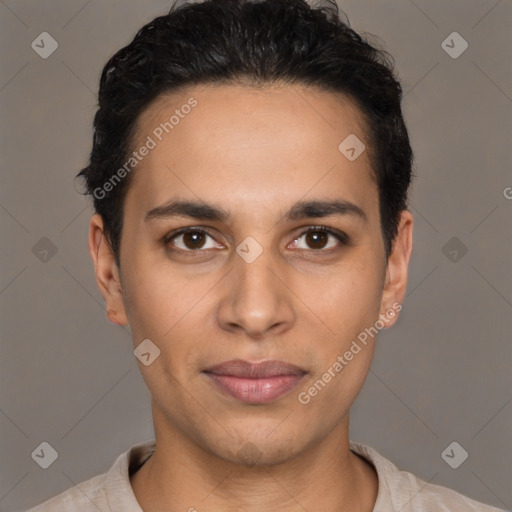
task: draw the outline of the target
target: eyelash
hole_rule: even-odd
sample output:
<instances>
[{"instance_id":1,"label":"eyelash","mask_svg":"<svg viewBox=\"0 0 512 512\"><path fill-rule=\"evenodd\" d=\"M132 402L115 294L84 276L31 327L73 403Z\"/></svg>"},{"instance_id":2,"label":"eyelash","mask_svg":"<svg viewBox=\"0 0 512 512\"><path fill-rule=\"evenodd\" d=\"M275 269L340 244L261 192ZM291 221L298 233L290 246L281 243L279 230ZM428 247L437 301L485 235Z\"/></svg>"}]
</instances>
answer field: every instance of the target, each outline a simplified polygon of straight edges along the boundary
<instances>
[{"instance_id":1,"label":"eyelash","mask_svg":"<svg viewBox=\"0 0 512 512\"><path fill-rule=\"evenodd\" d=\"M199 226L197 227L191 227L181 228L166 235L163 241L164 245L174 252L179 252L187 254L206 251L203 249L190 249L186 250L175 247L169 247L172 240L180 235L190 233L201 233L206 235L215 240L208 230ZM341 246L347 246L350 244L350 240L347 234L339 230L323 226L311 226L292 239L294 242L304 236L310 233L324 233L331 235L337 239ZM309 250L315 252L329 252L336 248L320 249L296 249L299 250Z\"/></svg>"}]
</instances>

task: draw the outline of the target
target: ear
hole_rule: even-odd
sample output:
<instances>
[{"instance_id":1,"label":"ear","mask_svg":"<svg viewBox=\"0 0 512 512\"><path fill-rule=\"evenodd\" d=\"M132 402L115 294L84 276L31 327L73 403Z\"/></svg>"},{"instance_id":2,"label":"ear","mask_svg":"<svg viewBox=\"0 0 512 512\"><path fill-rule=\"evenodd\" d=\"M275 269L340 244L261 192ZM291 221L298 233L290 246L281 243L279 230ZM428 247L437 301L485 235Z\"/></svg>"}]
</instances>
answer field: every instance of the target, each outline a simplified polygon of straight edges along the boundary
<instances>
[{"instance_id":1,"label":"ear","mask_svg":"<svg viewBox=\"0 0 512 512\"><path fill-rule=\"evenodd\" d=\"M98 214L94 214L90 221L89 228L89 236L88 240L89 252L93 261L97 284L101 294L106 304L106 315L109 321L118 325L127 325L128 321L124 306L119 269L115 261L114 254L105 236L103 218Z\"/></svg>"},{"instance_id":2,"label":"ear","mask_svg":"<svg viewBox=\"0 0 512 512\"><path fill-rule=\"evenodd\" d=\"M406 290L408 274L408 266L412 250L413 220L411 212L407 210L402 210L397 232L392 250L387 263L384 287L381 301L380 318L385 321L385 326L390 327L395 323L398 316L398 312L402 309L402 303Z\"/></svg>"}]
</instances>

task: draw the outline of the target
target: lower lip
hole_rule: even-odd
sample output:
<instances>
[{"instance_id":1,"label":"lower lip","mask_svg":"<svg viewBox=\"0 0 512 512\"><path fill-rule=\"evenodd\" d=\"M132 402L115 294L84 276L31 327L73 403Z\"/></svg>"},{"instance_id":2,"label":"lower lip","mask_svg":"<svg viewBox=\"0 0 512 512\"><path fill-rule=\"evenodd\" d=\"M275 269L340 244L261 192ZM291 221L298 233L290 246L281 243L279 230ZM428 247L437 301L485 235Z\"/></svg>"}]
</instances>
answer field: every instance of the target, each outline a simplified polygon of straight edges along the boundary
<instances>
[{"instance_id":1,"label":"lower lip","mask_svg":"<svg viewBox=\"0 0 512 512\"><path fill-rule=\"evenodd\" d=\"M205 374L223 391L229 395L243 402L253 404L264 404L276 400L295 388L305 375L281 375L273 377L259 378L246 378L224 375L219 375L210 373Z\"/></svg>"}]
</instances>

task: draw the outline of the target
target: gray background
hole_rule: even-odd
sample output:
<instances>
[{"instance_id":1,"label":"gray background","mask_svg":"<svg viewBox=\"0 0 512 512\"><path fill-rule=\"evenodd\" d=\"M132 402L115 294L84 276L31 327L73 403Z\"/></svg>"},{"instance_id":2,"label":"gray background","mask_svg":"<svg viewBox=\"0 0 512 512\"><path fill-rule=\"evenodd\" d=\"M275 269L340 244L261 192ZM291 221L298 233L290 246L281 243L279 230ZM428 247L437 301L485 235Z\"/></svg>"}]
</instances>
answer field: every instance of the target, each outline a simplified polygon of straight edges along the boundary
<instances>
[{"instance_id":1,"label":"gray background","mask_svg":"<svg viewBox=\"0 0 512 512\"><path fill-rule=\"evenodd\" d=\"M512 387L510 325L512 314L512 206L511 152L511 0L444 0L338 1L356 30L371 32L381 38L394 58L405 89L405 112L416 157L416 178L411 205L416 218L415 241L407 296L397 325L380 336L372 371L353 409L351 438L371 445L399 466L433 483L450 487L476 499L507 509L512 508ZM109 468L117 456L132 444L153 437L148 394L138 371L128 330L107 323L87 249L87 229L92 210L87 200L76 193L73 176L86 162L92 139L91 127L99 74L109 56L130 41L140 26L170 9L168 0L68 0L56 1L0 0L1 44L1 73L0 77L2 178L0 198L1 258L0 288L2 331L0 370L0 511L22 510ZM44 440L58 450L59 458L45 471L32 460L31 452ZM49 32L60 46L48 59L41 59L30 44L43 30ZM458 470L449 467L440 454L455 440L470 454ZM440 45L455 30L470 44L464 53L454 60ZM58 251L53 255L40 252L49 245L46 236Z\"/></svg>"}]
</instances>

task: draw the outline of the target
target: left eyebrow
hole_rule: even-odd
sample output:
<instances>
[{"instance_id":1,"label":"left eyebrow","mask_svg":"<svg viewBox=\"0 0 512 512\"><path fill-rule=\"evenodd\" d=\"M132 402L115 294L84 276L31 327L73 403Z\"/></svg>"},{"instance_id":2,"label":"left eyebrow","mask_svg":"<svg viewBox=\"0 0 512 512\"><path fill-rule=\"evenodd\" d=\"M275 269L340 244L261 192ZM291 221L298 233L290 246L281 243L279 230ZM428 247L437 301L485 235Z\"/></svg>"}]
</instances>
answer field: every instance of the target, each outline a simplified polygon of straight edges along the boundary
<instances>
[{"instance_id":1,"label":"left eyebrow","mask_svg":"<svg viewBox=\"0 0 512 512\"><path fill-rule=\"evenodd\" d=\"M367 222L367 216L363 209L351 202L346 200L322 201L324 200L314 200L310 201L297 202L283 217L287 220L295 220L303 218L319 218L337 215L346 215L355 217Z\"/></svg>"}]
</instances>

